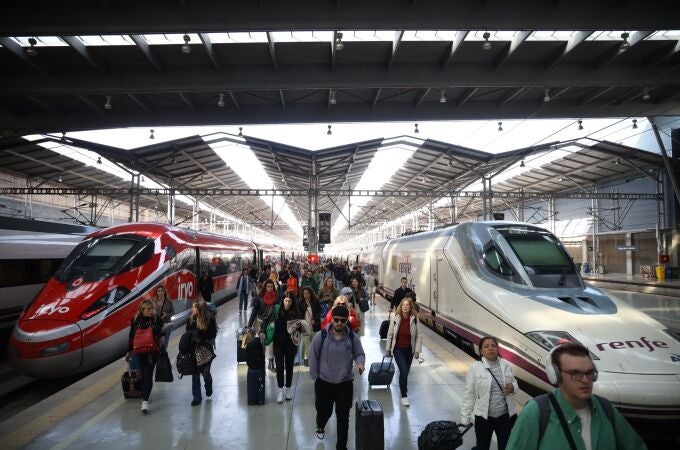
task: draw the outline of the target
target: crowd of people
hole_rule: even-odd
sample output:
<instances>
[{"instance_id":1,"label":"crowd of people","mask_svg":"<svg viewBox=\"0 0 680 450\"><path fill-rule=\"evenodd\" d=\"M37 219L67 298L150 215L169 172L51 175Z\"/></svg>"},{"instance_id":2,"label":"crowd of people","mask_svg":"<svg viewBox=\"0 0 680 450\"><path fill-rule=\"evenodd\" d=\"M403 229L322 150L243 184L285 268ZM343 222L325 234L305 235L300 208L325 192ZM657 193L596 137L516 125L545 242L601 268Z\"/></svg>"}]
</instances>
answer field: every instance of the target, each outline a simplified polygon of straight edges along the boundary
<instances>
[{"instance_id":1,"label":"crowd of people","mask_svg":"<svg viewBox=\"0 0 680 450\"><path fill-rule=\"evenodd\" d=\"M366 357L362 344L365 329L364 314L368 305L374 305L378 278L373 270L364 271L335 261L316 267L307 267L301 262L284 263L278 271L273 267L244 269L238 279L239 314L250 312L247 324L251 334L262 336L269 370L276 375L278 390L276 401L280 403L293 398L292 383L295 356L299 353L314 382L317 438L324 439L326 425L335 409L337 428L336 449L346 449L350 415L353 399L354 366L359 374L364 373ZM572 342L556 346L550 353L549 377L556 389L551 393L529 401L518 414L518 406L513 396L520 390L510 365L501 355L502 349L496 336L484 336L477 343L479 360L471 365L467 374L459 422L465 426L474 426L477 450L489 449L495 432L498 449L646 449L644 443L625 419L607 400L591 393L599 374L589 351L580 344ZM422 337L415 294L407 285L407 279L402 277L400 286L391 297L385 356L394 359L399 371L400 404L408 408L408 377L413 360L419 360L422 353ZM142 412L148 413L156 356L166 348L169 334L160 332L174 312L161 285L152 300L143 301L130 327L128 359L135 355L143 376ZM212 282L204 279L200 290L208 299L195 302L185 328L193 346L212 351L218 323L206 304L212 292ZM202 396L200 377L204 379L205 396L212 396L211 360L192 375L192 405L201 404ZM145 347L137 346L145 339L155 341L157 346Z\"/></svg>"}]
</instances>

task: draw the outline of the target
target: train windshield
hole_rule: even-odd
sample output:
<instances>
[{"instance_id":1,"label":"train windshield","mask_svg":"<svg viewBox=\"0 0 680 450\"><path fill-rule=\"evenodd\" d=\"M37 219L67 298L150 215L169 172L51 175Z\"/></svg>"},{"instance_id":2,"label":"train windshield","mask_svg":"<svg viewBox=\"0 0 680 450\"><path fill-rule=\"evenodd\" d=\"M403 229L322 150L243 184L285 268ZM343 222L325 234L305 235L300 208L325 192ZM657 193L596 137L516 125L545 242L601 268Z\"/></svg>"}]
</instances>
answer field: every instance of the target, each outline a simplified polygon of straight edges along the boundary
<instances>
[{"instance_id":1,"label":"train windshield","mask_svg":"<svg viewBox=\"0 0 680 450\"><path fill-rule=\"evenodd\" d=\"M570 258L557 239L547 231L530 227L498 227L497 230L502 234L517 256L535 287L581 287L581 281Z\"/></svg>"},{"instance_id":2,"label":"train windshield","mask_svg":"<svg viewBox=\"0 0 680 450\"><path fill-rule=\"evenodd\" d=\"M138 257L141 251L148 247L146 238L134 235L120 235L116 236L107 236L82 242L74 250L64 261L55 275L60 281L85 273L96 273L100 275L108 276L117 273L123 268L130 266L130 260Z\"/></svg>"}]
</instances>

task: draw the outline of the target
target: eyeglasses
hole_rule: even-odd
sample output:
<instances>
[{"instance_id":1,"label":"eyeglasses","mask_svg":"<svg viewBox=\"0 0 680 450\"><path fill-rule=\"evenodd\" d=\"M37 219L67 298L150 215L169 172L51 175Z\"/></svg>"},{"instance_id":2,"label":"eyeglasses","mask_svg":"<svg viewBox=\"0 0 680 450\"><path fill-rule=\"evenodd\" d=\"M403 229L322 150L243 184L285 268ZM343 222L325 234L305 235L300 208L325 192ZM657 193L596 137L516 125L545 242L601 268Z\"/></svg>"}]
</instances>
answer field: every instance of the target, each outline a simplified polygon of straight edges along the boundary
<instances>
[{"instance_id":1,"label":"eyeglasses","mask_svg":"<svg viewBox=\"0 0 680 450\"><path fill-rule=\"evenodd\" d=\"M588 381L593 381L597 380L598 375L598 371L594 369L587 372L573 371L566 371L560 369L561 372L569 374L573 382L574 381L581 381L584 377Z\"/></svg>"},{"instance_id":2,"label":"eyeglasses","mask_svg":"<svg viewBox=\"0 0 680 450\"><path fill-rule=\"evenodd\" d=\"M338 323L340 323L345 324L347 321L347 319L343 318L339 318L333 317L333 322Z\"/></svg>"}]
</instances>

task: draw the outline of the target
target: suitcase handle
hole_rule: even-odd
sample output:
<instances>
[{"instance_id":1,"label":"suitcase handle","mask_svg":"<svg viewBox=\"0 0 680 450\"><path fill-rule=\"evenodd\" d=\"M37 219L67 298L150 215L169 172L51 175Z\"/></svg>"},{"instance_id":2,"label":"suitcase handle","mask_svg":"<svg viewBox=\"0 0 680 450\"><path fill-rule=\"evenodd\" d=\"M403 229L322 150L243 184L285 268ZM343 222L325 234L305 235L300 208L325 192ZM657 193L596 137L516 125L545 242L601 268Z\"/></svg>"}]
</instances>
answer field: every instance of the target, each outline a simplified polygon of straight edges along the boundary
<instances>
[{"instance_id":1,"label":"suitcase handle","mask_svg":"<svg viewBox=\"0 0 680 450\"><path fill-rule=\"evenodd\" d=\"M380 371L384 370L383 369L383 365L386 358L389 358L389 360L388 364L391 364L393 359L393 356L387 357L388 356L383 356L380 367Z\"/></svg>"}]
</instances>

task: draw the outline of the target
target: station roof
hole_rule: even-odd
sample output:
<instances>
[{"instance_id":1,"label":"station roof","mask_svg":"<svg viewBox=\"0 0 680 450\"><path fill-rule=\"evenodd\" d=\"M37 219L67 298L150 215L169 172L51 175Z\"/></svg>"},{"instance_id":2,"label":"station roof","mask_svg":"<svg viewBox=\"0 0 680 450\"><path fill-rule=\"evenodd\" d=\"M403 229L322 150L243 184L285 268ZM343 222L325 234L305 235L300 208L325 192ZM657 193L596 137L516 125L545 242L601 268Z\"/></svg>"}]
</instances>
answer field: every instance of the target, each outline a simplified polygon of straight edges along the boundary
<instances>
[{"instance_id":1,"label":"station roof","mask_svg":"<svg viewBox=\"0 0 680 450\"><path fill-rule=\"evenodd\" d=\"M583 0L506 2L430 0L424 1L321 2L317 0L229 2L210 0L200 2L147 0L143 2L74 0L67 2L11 2L0 18L0 130L6 135L141 126L372 121L530 118L659 116L680 114L680 20L673 0L592 2Z\"/></svg>"},{"instance_id":2,"label":"station roof","mask_svg":"<svg viewBox=\"0 0 680 450\"><path fill-rule=\"evenodd\" d=\"M22 138L0 139L0 165L3 171L31 179L31 187L70 187L84 189L82 198L101 189L130 189L130 181L104 171L95 161L88 166L57 151L66 148L92 151L118 166L123 177L131 173L141 173L160 187L191 190L193 197L230 216L292 242L297 242L301 231L280 218L281 208L273 208L264 191L277 190L299 223L306 223L309 209L308 193L313 162L319 176L318 212L331 212L333 224L340 218L349 191L354 190L378 152L401 147L412 152L403 167L392 175L384 186L352 215L350 228L339 235L336 242L371 229L415 211L424 219L432 215L437 226L451 222L449 204L438 194L479 191L481 176L490 177L493 192L525 192L540 195L573 192L591 193L593 184L645 176L655 177L663 163L660 155L610 142L586 138L563 142L555 142L494 154L434 140L404 136L360 142L314 151L256 138L217 132L210 135L188 137L127 150L77 139L46 136L33 142ZM219 154L222 147L250 149L264 169L273 185L265 186L236 172ZM459 199L457 221L472 220L484 210L480 196ZM150 193L139 198L141 206L148 209L166 209L167 196ZM493 210L505 210L519 200L510 198L493 198ZM98 201L129 202L129 194L98 194ZM191 207L178 205L176 223L191 222ZM201 221L209 216L205 210L200 216Z\"/></svg>"}]
</instances>

